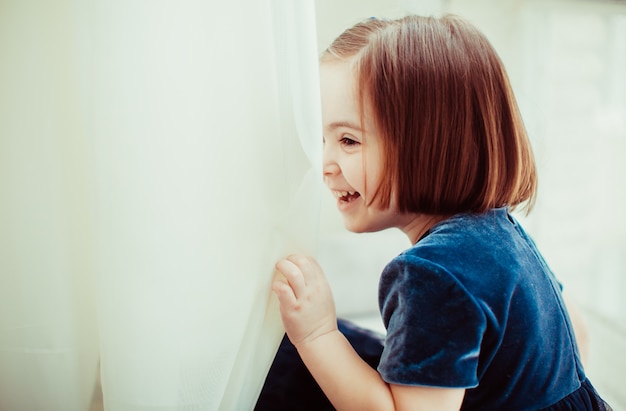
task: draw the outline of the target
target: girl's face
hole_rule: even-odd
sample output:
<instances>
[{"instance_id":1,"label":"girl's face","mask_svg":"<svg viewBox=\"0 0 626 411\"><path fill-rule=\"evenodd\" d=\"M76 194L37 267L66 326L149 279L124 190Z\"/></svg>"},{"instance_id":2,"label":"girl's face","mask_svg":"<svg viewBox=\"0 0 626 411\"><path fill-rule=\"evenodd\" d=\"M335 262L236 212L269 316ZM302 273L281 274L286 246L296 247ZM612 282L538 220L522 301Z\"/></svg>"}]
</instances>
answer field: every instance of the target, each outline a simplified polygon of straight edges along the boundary
<instances>
[{"instance_id":1,"label":"girl's face","mask_svg":"<svg viewBox=\"0 0 626 411\"><path fill-rule=\"evenodd\" d=\"M323 131L324 135L323 167L324 181L337 199L337 206L343 217L346 228L354 232L371 232L393 227L404 228L414 216L399 213L393 199L389 208L381 211L371 200L379 185L383 173L382 166L382 142L376 129L369 116L365 116L364 131L361 127L361 118L355 86L356 81L351 61L334 61L322 63L320 69Z\"/></svg>"}]
</instances>

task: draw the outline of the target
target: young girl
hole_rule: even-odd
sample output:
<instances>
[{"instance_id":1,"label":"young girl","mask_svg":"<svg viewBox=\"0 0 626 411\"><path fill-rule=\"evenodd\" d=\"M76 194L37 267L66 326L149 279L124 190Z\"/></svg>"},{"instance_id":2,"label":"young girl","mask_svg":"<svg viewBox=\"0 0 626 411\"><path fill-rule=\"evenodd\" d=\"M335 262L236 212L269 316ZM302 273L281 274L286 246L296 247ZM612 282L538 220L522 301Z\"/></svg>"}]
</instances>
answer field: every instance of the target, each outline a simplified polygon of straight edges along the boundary
<instances>
[{"instance_id":1,"label":"young girl","mask_svg":"<svg viewBox=\"0 0 626 411\"><path fill-rule=\"evenodd\" d=\"M536 191L536 173L532 151L504 67L486 38L468 23L456 17L430 18L411 16L393 21L370 19L344 32L323 54L321 61L322 112L324 136L324 181L335 196L347 230L355 232L372 232L394 227L403 231L414 245L386 265L379 282L379 306L387 332L376 370L365 361L339 329L330 288L319 265L310 257L293 254L275 265L281 274L273 284L288 338L313 377L335 408L342 410L610 410L591 385L583 371L573 327L562 297L561 287L534 244L510 212L519 205L531 209Z\"/></svg>"}]
</instances>

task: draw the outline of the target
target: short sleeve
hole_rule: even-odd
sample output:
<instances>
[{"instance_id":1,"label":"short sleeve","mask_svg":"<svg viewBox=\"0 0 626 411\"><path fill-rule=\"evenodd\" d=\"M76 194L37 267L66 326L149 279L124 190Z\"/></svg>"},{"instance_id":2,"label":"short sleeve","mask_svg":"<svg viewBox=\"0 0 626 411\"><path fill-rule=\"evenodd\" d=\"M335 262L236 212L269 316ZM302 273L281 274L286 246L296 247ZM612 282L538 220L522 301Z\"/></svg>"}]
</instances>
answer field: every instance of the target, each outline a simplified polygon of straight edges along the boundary
<instances>
[{"instance_id":1,"label":"short sleeve","mask_svg":"<svg viewBox=\"0 0 626 411\"><path fill-rule=\"evenodd\" d=\"M387 337L378 370L385 382L404 385L418 385L457 388L469 388L478 386L477 369L481 343L487 320L479 305L456 278L442 267L413 255L401 255L388 264L381 277L379 289L379 301L382 318L387 330Z\"/></svg>"}]
</instances>

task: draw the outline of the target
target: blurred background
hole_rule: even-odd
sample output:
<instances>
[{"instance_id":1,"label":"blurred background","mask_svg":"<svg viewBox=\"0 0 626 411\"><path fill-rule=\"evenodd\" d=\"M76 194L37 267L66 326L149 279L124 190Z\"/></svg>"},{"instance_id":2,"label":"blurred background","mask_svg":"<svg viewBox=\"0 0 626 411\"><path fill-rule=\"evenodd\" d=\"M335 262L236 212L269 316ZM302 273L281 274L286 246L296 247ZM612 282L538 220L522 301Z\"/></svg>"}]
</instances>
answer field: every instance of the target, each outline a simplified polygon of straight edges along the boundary
<instances>
[{"instance_id":1,"label":"blurred background","mask_svg":"<svg viewBox=\"0 0 626 411\"><path fill-rule=\"evenodd\" d=\"M359 0L316 0L318 36L320 52L346 28L367 17L398 17L408 12L427 15L456 14L468 19L481 29L497 50L506 66L534 148L539 170L539 193L536 205L529 216L517 216L535 239L551 267L583 312L590 331L591 349L587 371L600 393L607 398L615 410L626 410L626 355L626 303L623 297L626 291L626 105L626 1L593 0ZM400 231L355 235L345 231L332 198L328 195L323 198L320 257L333 286L339 314L376 329L381 329L377 304L377 280L382 268L388 260L410 244Z\"/></svg>"}]
</instances>

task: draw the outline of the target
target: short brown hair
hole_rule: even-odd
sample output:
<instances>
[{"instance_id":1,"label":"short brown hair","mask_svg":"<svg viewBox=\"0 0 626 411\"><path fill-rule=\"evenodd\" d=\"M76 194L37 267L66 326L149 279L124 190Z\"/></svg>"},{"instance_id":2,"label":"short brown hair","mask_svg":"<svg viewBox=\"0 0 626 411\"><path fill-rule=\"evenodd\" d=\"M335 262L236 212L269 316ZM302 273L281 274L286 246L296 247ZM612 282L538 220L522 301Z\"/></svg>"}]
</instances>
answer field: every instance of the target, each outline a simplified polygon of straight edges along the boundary
<instances>
[{"instance_id":1,"label":"short brown hair","mask_svg":"<svg viewBox=\"0 0 626 411\"><path fill-rule=\"evenodd\" d=\"M369 107L375 124L383 139L384 168L387 172L375 196L381 207L389 208L392 193L396 192L399 211L433 214L452 214L462 212L483 212L491 208L507 206L514 208L525 201L528 212L532 207L536 193L537 179L533 153L503 64L488 40L471 24L456 16L432 17L408 16L397 20L370 19L357 24L340 35L322 55L321 62L353 59L362 116L366 115L364 107Z\"/></svg>"}]
</instances>

